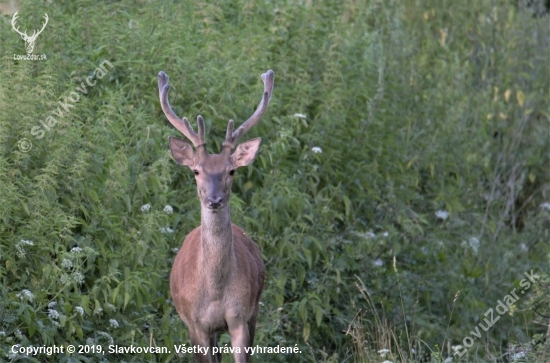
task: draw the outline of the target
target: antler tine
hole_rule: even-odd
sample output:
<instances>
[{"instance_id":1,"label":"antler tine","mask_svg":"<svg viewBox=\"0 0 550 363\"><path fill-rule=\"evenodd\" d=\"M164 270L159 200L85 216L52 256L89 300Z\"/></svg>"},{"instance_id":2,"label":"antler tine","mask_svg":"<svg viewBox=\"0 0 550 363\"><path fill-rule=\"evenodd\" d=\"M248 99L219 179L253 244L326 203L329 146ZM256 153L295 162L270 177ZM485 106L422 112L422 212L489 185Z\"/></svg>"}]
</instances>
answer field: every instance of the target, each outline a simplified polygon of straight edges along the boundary
<instances>
[{"instance_id":1,"label":"antler tine","mask_svg":"<svg viewBox=\"0 0 550 363\"><path fill-rule=\"evenodd\" d=\"M271 98L274 85L274 73L272 70L268 70L267 72L261 75L261 77L264 83L264 91L262 99L256 110L251 117L233 132L234 125L232 120L230 120L228 126L226 134L226 139L223 146L229 146L232 150L236 145L238 139L251 129L261 118L267 109L269 102Z\"/></svg>"},{"instance_id":2,"label":"antler tine","mask_svg":"<svg viewBox=\"0 0 550 363\"><path fill-rule=\"evenodd\" d=\"M231 142L234 128L234 122L231 118L228 123L227 129L226 132L226 136L224 144L228 142Z\"/></svg>"},{"instance_id":3,"label":"antler tine","mask_svg":"<svg viewBox=\"0 0 550 363\"><path fill-rule=\"evenodd\" d=\"M199 145L197 146L205 145L205 132L204 121L201 115L198 115L197 117L198 131L198 139Z\"/></svg>"},{"instance_id":4,"label":"antler tine","mask_svg":"<svg viewBox=\"0 0 550 363\"><path fill-rule=\"evenodd\" d=\"M44 30L48 22L49 18L47 14L44 15L45 23L43 23L43 27L42 28L38 33L39 34Z\"/></svg>"},{"instance_id":5,"label":"antler tine","mask_svg":"<svg viewBox=\"0 0 550 363\"><path fill-rule=\"evenodd\" d=\"M13 16L12 19L12 26L14 30L18 33L23 36L27 36L26 33L26 31L23 33L19 31L19 26L16 27L16 21L18 17L18 11L16 11Z\"/></svg>"},{"instance_id":6,"label":"antler tine","mask_svg":"<svg viewBox=\"0 0 550 363\"><path fill-rule=\"evenodd\" d=\"M168 83L169 78L167 74L161 71L158 76L159 95L162 109L165 115L171 124L188 138L193 144L197 148L204 145L204 123L202 117L198 116L197 120L198 124L198 134L194 131L187 118L180 119L171 108L168 99L168 94L170 87Z\"/></svg>"}]
</instances>

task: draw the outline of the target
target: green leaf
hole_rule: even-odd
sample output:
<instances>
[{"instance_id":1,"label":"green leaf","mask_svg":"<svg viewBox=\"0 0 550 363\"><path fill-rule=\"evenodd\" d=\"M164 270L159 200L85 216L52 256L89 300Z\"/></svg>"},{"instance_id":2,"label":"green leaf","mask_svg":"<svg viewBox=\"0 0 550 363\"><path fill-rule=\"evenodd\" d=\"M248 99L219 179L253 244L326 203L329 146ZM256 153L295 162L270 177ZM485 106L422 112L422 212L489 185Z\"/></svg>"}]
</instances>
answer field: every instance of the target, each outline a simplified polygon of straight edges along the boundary
<instances>
[{"instance_id":1,"label":"green leaf","mask_svg":"<svg viewBox=\"0 0 550 363\"><path fill-rule=\"evenodd\" d=\"M61 327L64 327L66 323L67 319L67 318L64 314L60 314L59 321Z\"/></svg>"},{"instance_id":2,"label":"green leaf","mask_svg":"<svg viewBox=\"0 0 550 363\"><path fill-rule=\"evenodd\" d=\"M303 338L305 342L307 342L309 338L310 334L310 327L309 323L306 322L304 325L303 330Z\"/></svg>"},{"instance_id":3,"label":"green leaf","mask_svg":"<svg viewBox=\"0 0 550 363\"><path fill-rule=\"evenodd\" d=\"M298 312L303 322L307 321L308 313L307 308L307 304L308 300L307 297L304 297L300 302L298 306Z\"/></svg>"},{"instance_id":4,"label":"green leaf","mask_svg":"<svg viewBox=\"0 0 550 363\"><path fill-rule=\"evenodd\" d=\"M323 314L322 308L320 306L316 306L315 309L315 316L317 327L318 327L321 325Z\"/></svg>"},{"instance_id":5,"label":"green leaf","mask_svg":"<svg viewBox=\"0 0 550 363\"><path fill-rule=\"evenodd\" d=\"M343 196L343 200L345 207L345 214L347 218L349 218L351 213L351 203L348 197L347 196Z\"/></svg>"},{"instance_id":6,"label":"green leaf","mask_svg":"<svg viewBox=\"0 0 550 363\"><path fill-rule=\"evenodd\" d=\"M311 251L308 249L304 249L302 250L306 258L307 263L309 268L311 268L312 264L312 258Z\"/></svg>"},{"instance_id":7,"label":"green leaf","mask_svg":"<svg viewBox=\"0 0 550 363\"><path fill-rule=\"evenodd\" d=\"M126 291L124 294L124 300L123 309L125 309L130 300L131 297L130 293Z\"/></svg>"},{"instance_id":8,"label":"green leaf","mask_svg":"<svg viewBox=\"0 0 550 363\"><path fill-rule=\"evenodd\" d=\"M81 306L85 311L85 312L89 313L89 300L90 300L88 295L81 295L80 302Z\"/></svg>"},{"instance_id":9,"label":"green leaf","mask_svg":"<svg viewBox=\"0 0 550 363\"><path fill-rule=\"evenodd\" d=\"M29 325L28 328L29 337L33 337L36 331L36 324L33 323Z\"/></svg>"},{"instance_id":10,"label":"green leaf","mask_svg":"<svg viewBox=\"0 0 550 363\"><path fill-rule=\"evenodd\" d=\"M75 325L75 333L80 340L84 339L83 338L83 330L77 325Z\"/></svg>"}]
</instances>

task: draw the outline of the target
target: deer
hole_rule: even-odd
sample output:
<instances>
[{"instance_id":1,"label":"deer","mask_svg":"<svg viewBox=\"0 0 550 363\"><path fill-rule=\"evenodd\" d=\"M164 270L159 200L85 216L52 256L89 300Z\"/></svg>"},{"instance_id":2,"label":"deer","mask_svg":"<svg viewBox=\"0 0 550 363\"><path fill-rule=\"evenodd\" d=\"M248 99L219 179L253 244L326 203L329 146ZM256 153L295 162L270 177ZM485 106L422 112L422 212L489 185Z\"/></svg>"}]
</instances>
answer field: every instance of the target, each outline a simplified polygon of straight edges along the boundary
<instances>
[{"instance_id":1,"label":"deer","mask_svg":"<svg viewBox=\"0 0 550 363\"><path fill-rule=\"evenodd\" d=\"M13 29L22 37L26 44L26 50L28 54L32 53L38 36L45 28L47 24L49 19L47 14L44 15L45 22L43 24L42 29L38 31L34 30L32 35L29 36L24 32L19 31L19 26L16 27L16 21L18 17L18 10L13 15L11 24Z\"/></svg>"},{"instance_id":2,"label":"deer","mask_svg":"<svg viewBox=\"0 0 550 363\"><path fill-rule=\"evenodd\" d=\"M170 135L168 142L172 156L178 164L189 167L194 172L201 209L201 224L187 235L175 258L170 276L170 293L178 314L187 327L192 345L199 348L194 351L195 361L199 363L221 363L222 355L217 345L217 333L229 332L234 359L238 363L249 363L250 355L246 348L253 346L256 324L259 312L259 304L265 277L265 268L259 247L242 229L231 222L229 204L234 173L237 168L250 165L256 157L261 141L259 137L237 144L239 139L257 124L267 109L274 87L274 72L270 70L261 75L264 85L264 92L260 103L250 118L234 131L234 120L229 120L221 154L209 154L206 149L204 119L197 115L197 133L186 118L180 119L172 109L168 100L168 93L170 88L168 75L161 71L158 76L159 96L162 109L168 121L188 139L193 145Z\"/></svg>"}]
</instances>

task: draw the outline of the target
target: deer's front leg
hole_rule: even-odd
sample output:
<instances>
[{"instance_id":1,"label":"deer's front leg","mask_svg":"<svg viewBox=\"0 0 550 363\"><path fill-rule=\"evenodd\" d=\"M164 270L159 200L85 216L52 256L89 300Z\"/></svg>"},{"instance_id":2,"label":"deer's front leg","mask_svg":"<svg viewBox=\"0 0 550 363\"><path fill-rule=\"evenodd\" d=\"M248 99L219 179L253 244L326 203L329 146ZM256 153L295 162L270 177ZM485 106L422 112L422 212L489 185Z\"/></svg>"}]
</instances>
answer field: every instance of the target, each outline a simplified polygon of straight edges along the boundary
<instances>
[{"instance_id":1,"label":"deer's front leg","mask_svg":"<svg viewBox=\"0 0 550 363\"><path fill-rule=\"evenodd\" d=\"M213 354L213 348L216 347L215 336L209 337L207 333L200 331L197 329L190 333L191 342L193 346L199 346L202 348L195 353L195 361L199 363L217 363L221 361L221 357L218 357L218 355Z\"/></svg>"},{"instance_id":2,"label":"deer's front leg","mask_svg":"<svg viewBox=\"0 0 550 363\"><path fill-rule=\"evenodd\" d=\"M243 317L233 317L232 319L228 319L227 322L231 340L231 344L234 349L234 356L235 362L242 363L249 363L249 355L246 351L245 348L249 347L250 343L250 338L249 334L248 325ZM239 346L239 350L235 349Z\"/></svg>"}]
</instances>

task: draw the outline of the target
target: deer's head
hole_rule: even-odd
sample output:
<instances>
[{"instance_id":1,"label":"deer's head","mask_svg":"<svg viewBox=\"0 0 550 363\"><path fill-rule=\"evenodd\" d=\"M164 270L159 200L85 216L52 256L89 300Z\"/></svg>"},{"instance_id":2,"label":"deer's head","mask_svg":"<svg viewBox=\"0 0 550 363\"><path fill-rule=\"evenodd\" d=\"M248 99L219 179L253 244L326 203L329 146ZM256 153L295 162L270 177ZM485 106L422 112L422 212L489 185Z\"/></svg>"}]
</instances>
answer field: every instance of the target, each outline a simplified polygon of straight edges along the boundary
<instances>
[{"instance_id":1,"label":"deer's head","mask_svg":"<svg viewBox=\"0 0 550 363\"><path fill-rule=\"evenodd\" d=\"M16 21L18 17L18 11L16 11L12 18L12 26L15 31L20 34L23 39L26 43L26 50L28 54L32 53L36 41L38 36L45 28L47 24L49 19L47 14L44 15L45 22L43 24L42 29L38 30L34 30L32 35L28 36L25 31L23 32L19 31L19 26L16 27Z\"/></svg>"},{"instance_id":2,"label":"deer's head","mask_svg":"<svg viewBox=\"0 0 550 363\"><path fill-rule=\"evenodd\" d=\"M248 165L252 163L259 149L261 139L257 138L249 140L237 145L238 139L254 126L266 111L272 94L274 82L274 72L270 70L266 73L261 75L264 85L264 91L262 99L258 107L251 117L234 131L234 120L229 120L221 154L208 154L205 145L205 133L204 122L201 116L197 116L198 132L194 131L187 118L180 119L172 109L168 101L168 94L169 90L168 77L164 72L160 72L158 77L159 93L162 108L166 116L172 125L186 136L192 143L196 150L188 143L175 137L169 137L169 142L171 153L178 164L187 166L194 172L199 196L202 207L214 211L220 210L228 205L230 196L234 172L239 167Z\"/></svg>"}]
</instances>

